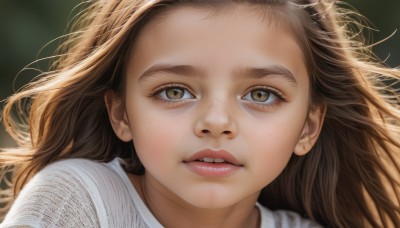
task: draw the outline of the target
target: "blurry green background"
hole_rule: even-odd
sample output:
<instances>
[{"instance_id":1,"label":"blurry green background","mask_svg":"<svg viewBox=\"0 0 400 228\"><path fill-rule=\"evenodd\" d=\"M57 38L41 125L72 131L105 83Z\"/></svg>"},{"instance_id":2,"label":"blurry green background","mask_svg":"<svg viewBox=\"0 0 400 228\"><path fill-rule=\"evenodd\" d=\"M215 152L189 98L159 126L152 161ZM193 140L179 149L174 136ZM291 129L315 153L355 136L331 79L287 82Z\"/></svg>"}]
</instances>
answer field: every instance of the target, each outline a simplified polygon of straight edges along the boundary
<instances>
[{"instance_id":1,"label":"blurry green background","mask_svg":"<svg viewBox=\"0 0 400 228\"><path fill-rule=\"evenodd\" d=\"M83 0L0 0L0 100L3 100L13 92L13 87L17 89L30 80L38 73L34 71L28 71L21 73L17 79L13 82L20 70L25 66L38 59L52 55L54 50L58 43L57 41L41 50L48 42L60 36L65 33L67 23L71 17L79 11L72 9ZM359 11L368 18L379 31L373 33L373 41L375 42L387 37L396 30L400 30L400 1L396 0L346 0ZM394 36L387 41L375 47L374 50L381 59L387 59L388 65L395 67L400 65L400 31L398 31ZM5 135L3 126L0 126L0 147L6 147L14 145L10 138ZM33 65L33 67L45 70L48 63L43 62ZM5 102L1 102L0 108L1 110Z\"/></svg>"}]
</instances>

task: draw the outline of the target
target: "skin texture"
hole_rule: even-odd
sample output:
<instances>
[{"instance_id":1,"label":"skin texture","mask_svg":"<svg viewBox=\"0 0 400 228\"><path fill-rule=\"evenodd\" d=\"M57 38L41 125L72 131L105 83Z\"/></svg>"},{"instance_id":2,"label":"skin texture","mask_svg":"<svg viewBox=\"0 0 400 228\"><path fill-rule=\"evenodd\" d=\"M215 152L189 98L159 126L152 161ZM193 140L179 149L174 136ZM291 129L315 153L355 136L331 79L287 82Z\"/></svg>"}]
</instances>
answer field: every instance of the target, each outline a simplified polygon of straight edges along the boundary
<instances>
[{"instance_id":1,"label":"skin texture","mask_svg":"<svg viewBox=\"0 0 400 228\"><path fill-rule=\"evenodd\" d=\"M167 227L259 227L259 214L254 205L261 190L281 173L293 153L299 156L305 155L315 143L323 122L324 108L310 104L308 75L301 50L291 34L277 29L256 9L243 5L236 5L226 11L213 14L210 9L183 7L171 10L151 20L140 33L134 44L127 67L124 95L109 91L105 98L112 126L118 137L125 142L133 140L138 155L146 170L144 176L131 176L132 182L158 220ZM203 149L225 150L241 164L231 173L222 177L203 176L192 171L185 162L195 153Z\"/></svg>"}]
</instances>

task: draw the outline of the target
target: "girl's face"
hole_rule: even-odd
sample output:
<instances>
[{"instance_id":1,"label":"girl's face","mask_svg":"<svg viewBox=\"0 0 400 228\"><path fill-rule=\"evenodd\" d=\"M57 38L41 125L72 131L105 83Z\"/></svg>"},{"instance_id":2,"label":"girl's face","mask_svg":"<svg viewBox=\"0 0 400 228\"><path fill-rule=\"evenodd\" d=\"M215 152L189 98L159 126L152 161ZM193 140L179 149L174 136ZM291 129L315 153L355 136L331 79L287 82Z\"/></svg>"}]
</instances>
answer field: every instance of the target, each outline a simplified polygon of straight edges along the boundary
<instances>
[{"instance_id":1,"label":"girl's face","mask_svg":"<svg viewBox=\"0 0 400 228\"><path fill-rule=\"evenodd\" d=\"M255 8L240 5L214 14L209 9L184 7L174 9L157 17L147 24L136 39L127 68L124 99L114 98L108 103L112 124L117 135L124 141L133 140L138 155L146 170L143 178L146 190L181 203L201 208L220 208L236 205L247 200L255 201L261 190L280 174L294 151L298 156L307 153L314 143L319 132L323 112L318 108L310 110L309 81L301 49L291 34L280 31Z\"/></svg>"}]
</instances>

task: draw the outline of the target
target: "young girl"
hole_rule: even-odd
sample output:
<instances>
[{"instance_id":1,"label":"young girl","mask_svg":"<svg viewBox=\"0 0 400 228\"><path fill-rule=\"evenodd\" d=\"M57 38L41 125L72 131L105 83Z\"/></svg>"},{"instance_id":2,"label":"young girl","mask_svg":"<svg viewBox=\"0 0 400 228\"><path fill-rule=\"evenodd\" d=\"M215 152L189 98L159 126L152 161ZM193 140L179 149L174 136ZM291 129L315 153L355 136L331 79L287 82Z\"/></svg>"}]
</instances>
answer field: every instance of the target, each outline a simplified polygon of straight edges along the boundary
<instances>
[{"instance_id":1,"label":"young girl","mask_svg":"<svg viewBox=\"0 0 400 228\"><path fill-rule=\"evenodd\" d=\"M52 70L44 74L21 91L9 98L3 112L4 126L18 143L19 148L4 150L0 155L3 182L13 188L2 191L3 201L12 207L3 210L5 216L1 227L27 226L36 227L345 227L400 227L399 188L400 118L399 97L392 84L399 80L400 72L373 61L370 53L351 31L352 19L334 1L322 0L209 1L199 0L108 0L90 2L77 25L81 28L66 40Z\"/></svg>"}]
</instances>

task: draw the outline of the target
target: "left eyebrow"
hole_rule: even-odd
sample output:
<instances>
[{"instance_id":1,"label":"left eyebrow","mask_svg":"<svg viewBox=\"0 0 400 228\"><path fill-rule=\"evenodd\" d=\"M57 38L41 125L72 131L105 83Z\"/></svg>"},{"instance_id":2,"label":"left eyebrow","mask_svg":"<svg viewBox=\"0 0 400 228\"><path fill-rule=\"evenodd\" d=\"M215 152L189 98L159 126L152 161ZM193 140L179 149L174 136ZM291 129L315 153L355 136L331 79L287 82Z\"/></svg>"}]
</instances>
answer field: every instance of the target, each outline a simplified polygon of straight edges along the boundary
<instances>
[{"instance_id":1,"label":"left eyebrow","mask_svg":"<svg viewBox=\"0 0 400 228\"><path fill-rule=\"evenodd\" d=\"M270 65L272 66L268 66L259 68L248 67L242 68L239 69L239 75L246 78L260 79L262 78L274 76L281 76L285 79L288 80L295 88L297 85L297 81L293 74L286 68L280 65Z\"/></svg>"}]
</instances>

